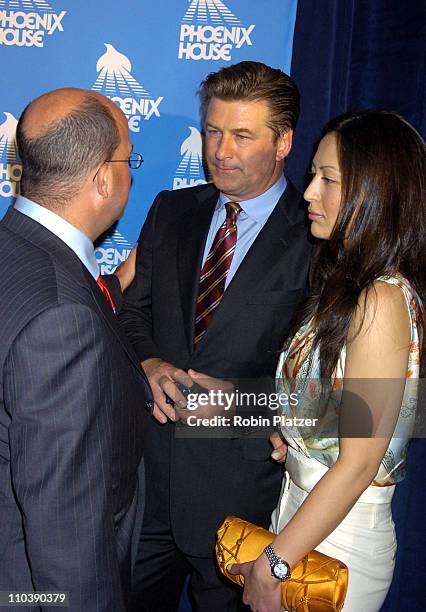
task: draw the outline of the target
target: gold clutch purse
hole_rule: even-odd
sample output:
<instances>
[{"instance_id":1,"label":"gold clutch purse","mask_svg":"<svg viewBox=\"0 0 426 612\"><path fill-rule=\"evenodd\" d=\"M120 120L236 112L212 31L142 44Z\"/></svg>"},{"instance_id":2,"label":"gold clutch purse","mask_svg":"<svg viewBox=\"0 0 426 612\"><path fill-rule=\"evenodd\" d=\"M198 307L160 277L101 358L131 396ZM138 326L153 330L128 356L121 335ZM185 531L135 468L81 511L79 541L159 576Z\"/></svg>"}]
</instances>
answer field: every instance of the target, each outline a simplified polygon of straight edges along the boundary
<instances>
[{"instance_id":1,"label":"gold clutch purse","mask_svg":"<svg viewBox=\"0 0 426 612\"><path fill-rule=\"evenodd\" d=\"M347 589L348 577L348 569L346 565L335 559L314 550L291 569L291 577L282 584L282 607L289 612L337 612L342 609ZM216 555L217 561L222 574L240 586L244 586L244 577L240 575L232 575L227 572L227 566L234 563L243 563L257 559L263 551L265 547L273 541L275 537L271 532L236 517L228 516L217 532Z\"/></svg>"}]
</instances>

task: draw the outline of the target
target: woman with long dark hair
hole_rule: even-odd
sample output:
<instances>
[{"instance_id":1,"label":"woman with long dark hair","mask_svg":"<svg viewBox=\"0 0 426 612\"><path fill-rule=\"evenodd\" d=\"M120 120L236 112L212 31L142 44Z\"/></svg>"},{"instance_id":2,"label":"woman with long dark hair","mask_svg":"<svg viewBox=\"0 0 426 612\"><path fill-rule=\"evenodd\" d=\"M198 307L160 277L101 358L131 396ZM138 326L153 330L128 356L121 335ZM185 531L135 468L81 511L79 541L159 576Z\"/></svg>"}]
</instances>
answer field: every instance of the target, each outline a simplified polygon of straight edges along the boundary
<instances>
[{"instance_id":1,"label":"woman with long dark hair","mask_svg":"<svg viewBox=\"0 0 426 612\"><path fill-rule=\"evenodd\" d=\"M404 477L407 447L414 428L420 377L425 368L423 331L426 295L425 144L419 135L402 117L387 111L365 111L343 115L327 123L312 164L312 179L305 193L312 234L320 239L312 267L311 294L298 316L290 338L283 350L277 370L277 390L283 393L299 392L298 406L283 406L284 416L317 419L315 427L282 427L282 433L288 445L286 475L280 501L272 519L272 530L278 534L267 554L263 554L254 562L233 566L232 572L245 574L244 601L258 612L280 611L280 582L289 568L314 549L345 562L350 571L344 611L376 612L381 608L392 579L396 546L390 503L397 483Z\"/></svg>"}]
</instances>

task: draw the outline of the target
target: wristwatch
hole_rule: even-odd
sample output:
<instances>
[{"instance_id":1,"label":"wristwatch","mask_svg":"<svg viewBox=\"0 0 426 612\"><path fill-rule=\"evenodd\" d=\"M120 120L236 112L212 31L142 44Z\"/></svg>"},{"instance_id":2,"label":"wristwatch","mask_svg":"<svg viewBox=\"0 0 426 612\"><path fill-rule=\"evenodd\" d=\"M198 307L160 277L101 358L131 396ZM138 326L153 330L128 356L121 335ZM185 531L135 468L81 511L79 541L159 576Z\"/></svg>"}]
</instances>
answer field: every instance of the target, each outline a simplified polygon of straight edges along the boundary
<instances>
[{"instance_id":1,"label":"wristwatch","mask_svg":"<svg viewBox=\"0 0 426 612\"><path fill-rule=\"evenodd\" d=\"M290 567L288 563L278 556L276 554L271 544L264 549L264 552L267 558L271 568L271 576L283 582L290 578Z\"/></svg>"}]
</instances>

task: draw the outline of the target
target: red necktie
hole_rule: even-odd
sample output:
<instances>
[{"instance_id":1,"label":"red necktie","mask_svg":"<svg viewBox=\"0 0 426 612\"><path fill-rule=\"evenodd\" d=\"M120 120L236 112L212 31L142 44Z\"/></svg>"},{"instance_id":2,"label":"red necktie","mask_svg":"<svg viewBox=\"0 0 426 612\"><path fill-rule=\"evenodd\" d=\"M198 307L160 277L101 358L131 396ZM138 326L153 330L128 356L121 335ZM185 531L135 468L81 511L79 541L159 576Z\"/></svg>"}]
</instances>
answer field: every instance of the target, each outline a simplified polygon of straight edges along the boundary
<instances>
[{"instance_id":1,"label":"red necktie","mask_svg":"<svg viewBox=\"0 0 426 612\"><path fill-rule=\"evenodd\" d=\"M115 305L108 287L105 281L101 275L97 278L97 283L98 285L101 289L103 293L114 312L115 313L116 312Z\"/></svg>"},{"instance_id":2,"label":"red necktie","mask_svg":"<svg viewBox=\"0 0 426 612\"><path fill-rule=\"evenodd\" d=\"M208 255L205 261L201 271L196 309L194 344L197 344L206 331L216 309L224 294L226 278L232 261L237 239L237 230L236 221L241 208L239 204L234 202L227 202L226 207L226 219L217 232Z\"/></svg>"}]
</instances>

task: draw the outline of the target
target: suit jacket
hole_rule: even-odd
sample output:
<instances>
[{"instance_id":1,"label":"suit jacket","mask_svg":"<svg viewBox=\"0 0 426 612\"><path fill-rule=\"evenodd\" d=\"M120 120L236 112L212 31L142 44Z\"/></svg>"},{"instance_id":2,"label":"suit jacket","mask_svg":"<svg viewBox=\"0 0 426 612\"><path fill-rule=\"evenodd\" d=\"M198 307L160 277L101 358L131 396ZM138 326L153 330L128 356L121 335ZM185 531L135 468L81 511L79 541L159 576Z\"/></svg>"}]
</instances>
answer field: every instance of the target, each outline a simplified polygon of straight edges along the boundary
<instances>
[{"instance_id":1,"label":"suit jacket","mask_svg":"<svg viewBox=\"0 0 426 612\"><path fill-rule=\"evenodd\" d=\"M120 319L140 358L159 357L184 369L191 368L215 377L247 379L274 375L279 352L296 308L306 293L311 246L306 219L306 205L289 181L287 188L237 270L205 334L195 349L193 344L196 301L204 246L219 193L213 184L158 194L140 234L136 279L126 293ZM180 548L188 554L207 556L212 552L216 528L227 514L237 514L267 527L278 496L282 474L281 469L269 459L271 449L267 439L217 439L185 439L175 434L173 425L162 426L153 421L150 427L145 457L147 484L146 515L158 517L167 512L170 496L170 515L174 538Z\"/></svg>"},{"instance_id":2,"label":"suit jacket","mask_svg":"<svg viewBox=\"0 0 426 612\"><path fill-rule=\"evenodd\" d=\"M71 610L84 612L125 611L130 584L130 545L136 508L137 469L142 453L144 402L151 399L149 386L131 347L121 332L113 312L96 283L73 251L52 233L33 220L10 207L0 226L0 366L2 374L0 390L0 590L38 591L69 591Z\"/></svg>"}]
</instances>

